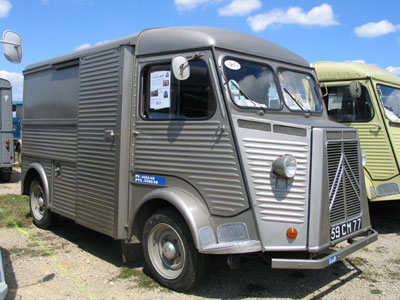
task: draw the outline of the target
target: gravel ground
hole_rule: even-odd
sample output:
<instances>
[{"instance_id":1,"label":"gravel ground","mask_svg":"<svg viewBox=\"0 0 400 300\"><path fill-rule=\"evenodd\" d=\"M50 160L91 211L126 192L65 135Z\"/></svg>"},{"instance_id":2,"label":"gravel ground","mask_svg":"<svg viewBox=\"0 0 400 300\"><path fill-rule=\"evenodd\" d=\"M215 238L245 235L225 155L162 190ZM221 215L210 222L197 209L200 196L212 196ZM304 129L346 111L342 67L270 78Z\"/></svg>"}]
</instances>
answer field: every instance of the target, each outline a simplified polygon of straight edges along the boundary
<instances>
[{"instance_id":1,"label":"gravel ground","mask_svg":"<svg viewBox=\"0 0 400 300\"><path fill-rule=\"evenodd\" d=\"M80 226L67 219L61 218L56 228L50 231L41 230L33 226L23 230L16 228L0 228L0 242L6 279L9 289L6 300L21 299L122 299L272 299L400 299L400 202L375 203L371 208L371 215L374 228L380 232L379 240L368 247L353 254L343 262L339 262L324 270L271 270L260 258L244 258L240 269L230 270L226 264L226 256L213 257L213 267L204 283L189 293L177 293L155 286L152 281L142 273L143 260L129 267L135 268L135 274L127 279L120 278L121 270L126 270L122 262L119 242ZM0 193L19 193L18 170L13 175L12 184L0 184Z\"/></svg>"}]
</instances>

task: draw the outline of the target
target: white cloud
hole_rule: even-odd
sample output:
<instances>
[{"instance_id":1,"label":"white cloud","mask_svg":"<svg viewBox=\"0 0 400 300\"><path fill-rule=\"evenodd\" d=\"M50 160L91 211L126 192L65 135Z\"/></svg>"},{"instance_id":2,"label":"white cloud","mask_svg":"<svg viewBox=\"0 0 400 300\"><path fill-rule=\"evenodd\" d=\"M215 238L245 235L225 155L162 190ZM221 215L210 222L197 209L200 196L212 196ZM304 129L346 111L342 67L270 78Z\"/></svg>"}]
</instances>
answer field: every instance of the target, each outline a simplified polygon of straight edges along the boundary
<instances>
[{"instance_id":1,"label":"white cloud","mask_svg":"<svg viewBox=\"0 0 400 300\"><path fill-rule=\"evenodd\" d=\"M395 25L386 20L383 20L379 22L370 22L363 25L355 28L354 31L357 36L367 38L373 38L388 34L400 30L400 25Z\"/></svg>"},{"instance_id":2,"label":"white cloud","mask_svg":"<svg viewBox=\"0 0 400 300\"><path fill-rule=\"evenodd\" d=\"M323 26L323 27L336 25L340 23L336 20L331 6L327 4L322 4L321 6L317 6L313 8L307 13L303 12L302 8L298 7L291 7L286 11L280 9L276 9L263 14L259 14L254 16L249 17L247 20L253 31L260 31L273 24L298 24L306 26Z\"/></svg>"},{"instance_id":3,"label":"white cloud","mask_svg":"<svg viewBox=\"0 0 400 300\"><path fill-rule=\"evenodd\" d=\"M8 16L10 11L12 7L12 6L9 0L0 0L0 18L3 18Z\"/></svg>"},{"instance_id":4,"label":"white cloud","mask_svg":"<svg viewBox=\"0 0 400 300\"><path fill-rule=\"evenodd\" d=\"M0 70L0 78L2 78L6 79L10 81L12 86L12 90L13 100L22 100L23 96L23 75L20 73L13 73L2 70Z\"/></svg>"},{"instance_id":5,"label":"white cloud","mask_svg":"<svg viewBox=\"0 0 400 300\"><path fill-rule=\"evenodd\" d=\"M251 12L260 8L261 8L262 4L260 0L233 0L231 3L223 7L218 10L219 15L224 16L242 16L250 14Z\"/></svg>"},{"instance_id":6,"label":"white cloud","mask_svg":"<svg viewBox=\"0 0 400 300\"><path fill-rule=\"evenodd\" d=\"M206 4L213 1L214 0L174 0L174 3L178 10L181 11L189 11L194 9L200 5L205 4Z\"/></svg>"},{"instance_id":7,"label":"white cloud","mask_svg":"<svg viewBox=\"0 0 400 300\"><path fill-rule=\"evenodd\" d=\"M361 59L357 59L359 60L354 60L348 62L360 63L365 64L366 64L366 61Z\"/></svg>"},{"instance_id":8,"label":"white cloud","mask_svg":"<svg viewBox=\"0 0 400 300\"><path fill-rule=\"evenodd\" d=\"M398 76L400 76L400 67L396 67L390 66L386 68L387 71L392 73Z\"/></svg>"},{"instance_id":9,"label":"white cloud","mask_svg":"<svg viewBox=\"0 0 400 300\"><path fill-rule=\"evenodd\" d=\"M75 51L84 49L88 48L92 46L96 46L104 43L108 41L106 40L107 41L102 41L98 42L93 45L92 45L89 43L85 43L79 46L78 46L74 49Z\"/></svg>"},{"instance_id":10,"label":"white cloud","mask_svg":"<svg viewBox=\"0 0 400 300\"><path fill-rule=\"evenodd\" d=\"M74 49L75 51L80 50L91 47L91 44L87 43L85 43L83 44L79 46L78 46Z\"/></svg>"}]
</instances>

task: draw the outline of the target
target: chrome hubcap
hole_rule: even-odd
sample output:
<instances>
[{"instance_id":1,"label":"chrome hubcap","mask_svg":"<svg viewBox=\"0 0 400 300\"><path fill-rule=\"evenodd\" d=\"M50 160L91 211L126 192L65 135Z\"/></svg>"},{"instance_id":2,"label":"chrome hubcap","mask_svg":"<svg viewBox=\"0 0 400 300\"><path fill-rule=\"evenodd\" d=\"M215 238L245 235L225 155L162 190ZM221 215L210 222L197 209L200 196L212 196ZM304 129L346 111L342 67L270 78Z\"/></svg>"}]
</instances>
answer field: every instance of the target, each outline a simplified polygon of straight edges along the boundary
<instances>
[{"instance_id":1,"label":"chrome hubcap","mask_svg":"<svg viewBox=\"0 0 400 300\"><path fill-rule=\"evenodd\" d=\"M172 242L169 242L169 241L165 243L162 248L162 253L165 258L170 261L177 257L177 253L175 247Z\"/></svg>"},{"instance_id":2,"label":"chrome hubcap","mask_svg":"<svg viewBox=\"0 0 400 300\"><path fill-rule=\"evenodd\" d=\"M32 191L31 194L30 198L32 213L34 218L39 221L43 218L45 210L45 201L44 194L40 186L34 186Z\"/></svg>"},{"instance_id":3,"label":"chrome hubcap","mask_svg":"<svg viewBox=\"0 0 400 300\"><path fill-rule=\"evenodd\" d=\"M160 223L153 227L150 232L147 243L148 247L148 253L153 266L160 275L167 279L175 279L181 275L186 261L185 249L181 238L174 228L168 224Z\"/></svg>"}]
</instances>

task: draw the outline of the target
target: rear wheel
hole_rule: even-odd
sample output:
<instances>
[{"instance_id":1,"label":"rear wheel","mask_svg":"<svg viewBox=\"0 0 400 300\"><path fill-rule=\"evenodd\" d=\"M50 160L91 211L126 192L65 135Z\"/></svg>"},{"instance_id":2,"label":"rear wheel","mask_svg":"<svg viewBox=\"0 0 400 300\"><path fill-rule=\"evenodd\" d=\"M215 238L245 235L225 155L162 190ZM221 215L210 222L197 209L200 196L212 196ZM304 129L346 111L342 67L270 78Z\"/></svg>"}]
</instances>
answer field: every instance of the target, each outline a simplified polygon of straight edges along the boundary
<instances>
[{"instance_id":1,"label":"rear wheel","mask_svg":"<svg viewBox=\"0 0 400 300\"><path fill-rule=\"evenodd\" d=\"M12 168L5 168L0 170L0 178L1 182L7 183L10 182L12 172Z\"/></svg>"},{"instance_id":2,"label":"rear wheel","mask_svg":"<svg viewBox=\"0 0 400 300\"><path fill-rule=\"evenodd\" d=\"M44 191L41 183L39 179L36 179L31 183L29 197L30 195L30 207L31 215L33 219L33 223L38 227L44 229L48 229L54 226L58 219L58 215L50 211L46 206L46 199Z\"/></svg>"},{"instance_id":3,"label":"rear wheel","mask_svg":"<svg viewBox=\"0 0 400 300\"><path fill-rule=\"evenodd\" d=\"M144 227L142 243L146 262L150 272L156 281L169 288L176 291L185 291L191 289L201 282L207 270L208 262L208 257L199 253L195 247L193 241L190 231L184 220L178 214L171 210L162 210L152 215L147 221Z\"/></svg>"}]
</instances>

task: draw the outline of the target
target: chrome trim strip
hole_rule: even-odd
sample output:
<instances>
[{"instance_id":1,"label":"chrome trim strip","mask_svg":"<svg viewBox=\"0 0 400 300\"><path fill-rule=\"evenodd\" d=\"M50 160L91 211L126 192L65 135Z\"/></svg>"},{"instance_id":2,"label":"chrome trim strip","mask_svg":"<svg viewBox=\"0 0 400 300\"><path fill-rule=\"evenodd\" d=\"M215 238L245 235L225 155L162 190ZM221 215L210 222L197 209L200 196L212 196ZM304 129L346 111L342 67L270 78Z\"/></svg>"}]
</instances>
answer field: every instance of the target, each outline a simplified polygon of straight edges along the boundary
<instances>
[{"instance_id":1,"label":"chrome trim strip","mask_svg":"<svg viewBox=\"0 0 400 300\"><path fill-rule=\"evenodd\" d=\"M234 254L247 253L258 252L262 250L260 241L255 240L251 240L249 241L244 241L225 243L221 243L215 244L211 246L203 248L204 249L199 250L200 253L207 254Z\"/></svg>"}]
</instances>

